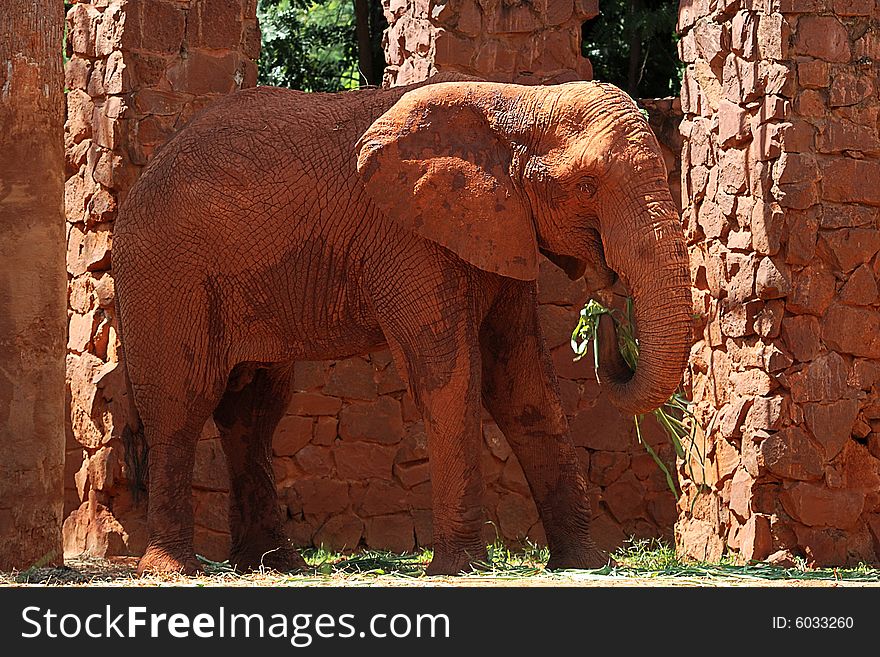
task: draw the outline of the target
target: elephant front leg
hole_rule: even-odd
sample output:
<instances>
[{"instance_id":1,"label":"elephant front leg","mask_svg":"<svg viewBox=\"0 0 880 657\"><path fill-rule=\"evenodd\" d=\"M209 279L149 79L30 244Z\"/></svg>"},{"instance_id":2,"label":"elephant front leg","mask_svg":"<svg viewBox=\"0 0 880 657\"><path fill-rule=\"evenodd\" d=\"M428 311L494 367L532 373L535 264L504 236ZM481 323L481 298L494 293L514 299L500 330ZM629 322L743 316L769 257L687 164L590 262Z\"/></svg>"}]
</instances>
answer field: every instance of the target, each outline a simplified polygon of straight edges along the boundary
<instances>
[{"instance_id":1,"label":"elephant front leg","mask_svg":"<svg viewBox=\"0 0 880 657\"><path fill-rule=\"evenodd\" d=\"M480 338L483 367L483 401L510 444L525 473L547 536L550 553L548 568L599 568L609 563L608 555L596 546L590 534L591 513L586 483L570 436L568 424L561 402L552 362L545 348L537 316L534 283L514 283L498 301L483 325Z\"/></svg>"},{"instance_id":2,"label":"elephant front leg","mask_svg":"<svg viewBox=\"0 0 880 657\"><path fill-rule=\"evenodd\" d=\"M403 351L392 344L392 350L399 365L399 371L406 372L412 394L424 418L428 440L429 466L432 490L433 558L427 569L427 575L451 575L470 570L477 564L487 562L487 551L481 533L484 516L482 504L483 489L479 463L480 437L480 397L479 368L476 344L469 348L462 344L445 352L445 357L419 356L400 363Z\"/></svg>"}]
</instances>

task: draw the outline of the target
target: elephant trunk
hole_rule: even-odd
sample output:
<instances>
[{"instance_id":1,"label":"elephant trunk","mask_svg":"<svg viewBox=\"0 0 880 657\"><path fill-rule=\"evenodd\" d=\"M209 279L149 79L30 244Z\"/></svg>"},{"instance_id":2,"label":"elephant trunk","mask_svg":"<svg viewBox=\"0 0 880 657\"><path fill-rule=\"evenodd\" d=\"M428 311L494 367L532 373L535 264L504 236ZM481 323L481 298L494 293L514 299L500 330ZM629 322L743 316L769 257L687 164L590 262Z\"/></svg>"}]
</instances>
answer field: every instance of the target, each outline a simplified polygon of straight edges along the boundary
<instances>
[{"instance_id":1,"label":"elephant trunk","mask_svg":"<svg viewBox=\"0 0 880 657\"><path fill-rule=\"evenodd\" d=\"M630 190L614 199L610 205L618 216L609 217L609 229L603 232L606 260L627 287L633 300L635 332L639 342L639 357L634 373L623 361L618 349L612 321L605 317L600 324L600 359L599 378L613 402L621 411L635 415L649 412L663 404L677 389L687 362L691 340L691 316L692 308L689 271L684 235L665 180L659 178L653 184Z\"/></svg>"}]
</instances>

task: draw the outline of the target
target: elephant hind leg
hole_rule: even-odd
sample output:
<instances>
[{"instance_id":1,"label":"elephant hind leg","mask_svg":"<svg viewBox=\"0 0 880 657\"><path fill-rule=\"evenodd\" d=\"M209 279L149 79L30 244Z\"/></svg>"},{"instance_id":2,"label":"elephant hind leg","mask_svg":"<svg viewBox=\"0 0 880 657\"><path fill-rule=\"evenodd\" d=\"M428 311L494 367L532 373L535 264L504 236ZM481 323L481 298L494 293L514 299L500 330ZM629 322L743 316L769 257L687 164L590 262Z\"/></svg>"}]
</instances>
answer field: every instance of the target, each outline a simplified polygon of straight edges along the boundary
<instances>
[{"instance_id":1,"label":"elephant hind leg","mask_svg":"<svg viewBox=\"0 0 880 657\"><path fill-rule=\"evenodd\" d=\"M149 543L138 565L138 573L173 573L194 574L201 570L193 548L193 524L192 481L196 444L202 429L219 397L219 390L207 390L191 381L185 384L182 376L169 378L167 372L185 372L182 361L176 368L171 358L162 362L170 368L150 367L148 372L163 375L149 380L138 376L144 369L136 367L132 370L135 374L132 378L134 391L143 424L148 447L149 496L148 509Z\"/></svg>"},{"instance_id":2,"label":"elephant hind leg","mask_svg":"<svg viewBox=\"0 0 880 657\"><path fill-rule=\"evenodd\" d=\"M239 570L246 571L263 567L281 571L301 570L307 565L289 542L283 530L272 465L272 436L289 403L293 369L290 364L267 366L245 363L233 369L225 392L213 415L220 433L222 446L226 455L231 487L229 515L232 543L230 563Z\"/></svg>"}]
</instances>

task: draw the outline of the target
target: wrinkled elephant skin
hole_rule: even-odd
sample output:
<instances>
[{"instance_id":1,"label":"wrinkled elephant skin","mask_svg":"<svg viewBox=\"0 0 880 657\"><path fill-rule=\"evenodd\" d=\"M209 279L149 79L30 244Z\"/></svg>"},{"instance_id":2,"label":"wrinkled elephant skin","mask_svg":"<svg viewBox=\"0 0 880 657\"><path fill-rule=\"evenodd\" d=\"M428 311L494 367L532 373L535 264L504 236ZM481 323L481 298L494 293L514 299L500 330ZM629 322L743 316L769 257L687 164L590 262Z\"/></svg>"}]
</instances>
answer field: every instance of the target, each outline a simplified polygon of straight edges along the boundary
<instances>
[{"instance_id":1,"label":"wrinkled elephant skin","mask_svg":"<svg viewBox=\"0 0 880 657\"><path fill-rule=\"evenodd\" d=\"M288 403L294 361L339 359L388 347L426 423L433 496L433 556L429 574L456 573L487 557L481 538L480 417L483 404L506 436L524 470L548 537L551 567L599 567L608 561L591 539L588 497L536 313L536 277L542 253L575 278L587 275L592 290L621 281L633 297L642 353L635 373L612 364L600 374L615 404L630 413L644 412L662 403L678 384L686 361L690 305L686 252L657 142L632 100L612 86L590 83L535 87L434 79L431 84L330 95L261 88L240 92L209 107L160 151L130 192L115 226L113 262L126 362L149 450L149 544L139 570L195 572L191 486L196 441L202 426L212 414L220 430L231 479L232 563L242 570L263 566L289 570L305 565L283 534L270 458L272 434Z\"/></svg>"}]
</instances>

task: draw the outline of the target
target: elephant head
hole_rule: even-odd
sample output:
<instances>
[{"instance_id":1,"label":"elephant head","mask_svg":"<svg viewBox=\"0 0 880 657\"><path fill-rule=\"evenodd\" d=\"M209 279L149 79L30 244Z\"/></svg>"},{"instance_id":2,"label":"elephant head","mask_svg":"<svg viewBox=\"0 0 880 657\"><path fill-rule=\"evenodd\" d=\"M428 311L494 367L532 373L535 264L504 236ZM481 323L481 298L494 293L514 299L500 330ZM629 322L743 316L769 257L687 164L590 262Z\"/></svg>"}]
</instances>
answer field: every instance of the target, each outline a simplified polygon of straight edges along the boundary
<instances>
[{"instance_id":1,"label":"elephant head","mask_svg":"<svg viewBox=\"0 0 880 657\"><path fill-rule=\"evenodd\" d=\"M631 98L612 85L584 82L538 87L476 82L431 84L408 92L366 131L359 144L358 170L372 199L393 219L422 236L439 243L478 268L523 280L537 279L539 251L574 278L585 276L592 291L608 288L619 277L632 296L641 352L635 373L625 366L612 346L600 364L600 377L614 402L623 412L644 413L663 404L676 389L686 363L690 336L690 284L684 237L667 182L667 172L655 137ZM610 320L602 328L608 333Z\"/></svg>"}]
</instances>

